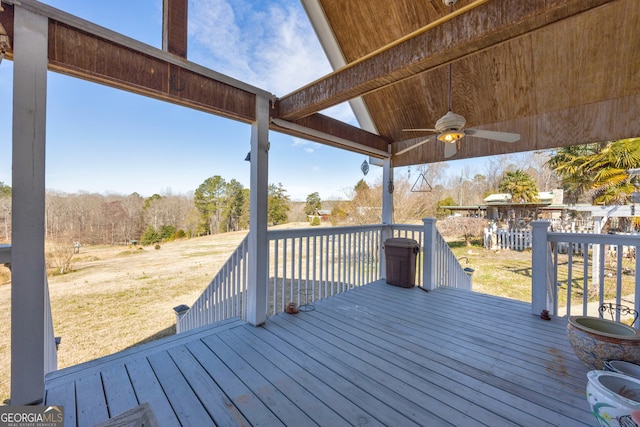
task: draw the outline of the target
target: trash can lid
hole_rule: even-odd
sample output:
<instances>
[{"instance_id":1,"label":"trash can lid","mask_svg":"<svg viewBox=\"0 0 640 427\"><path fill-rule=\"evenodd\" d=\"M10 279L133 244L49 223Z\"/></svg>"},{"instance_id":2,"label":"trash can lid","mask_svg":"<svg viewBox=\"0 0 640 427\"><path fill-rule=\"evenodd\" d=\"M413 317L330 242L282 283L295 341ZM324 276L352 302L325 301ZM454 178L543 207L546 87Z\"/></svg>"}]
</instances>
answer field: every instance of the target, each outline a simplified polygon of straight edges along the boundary
<instances>
[{"instance_id":1,"label":"trash can lid","mask_svg":"<svg viewBox=\"0 0 640 427\"><path fill-rule=\"evenodd\" d=\"M390 238L385 240L384 245L387 246L402 247L411 248L418 247L418 243L417 241L413 239L403 238Z\"/></svg>"}]
</instances>

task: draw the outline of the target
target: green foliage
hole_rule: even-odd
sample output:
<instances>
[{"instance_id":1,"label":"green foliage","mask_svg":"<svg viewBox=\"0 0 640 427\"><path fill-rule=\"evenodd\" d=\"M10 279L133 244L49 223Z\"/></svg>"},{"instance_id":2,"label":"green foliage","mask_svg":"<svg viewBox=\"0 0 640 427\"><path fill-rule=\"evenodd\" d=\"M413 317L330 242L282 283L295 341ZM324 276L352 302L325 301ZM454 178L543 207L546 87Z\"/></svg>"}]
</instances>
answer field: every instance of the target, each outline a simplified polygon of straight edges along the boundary
<instances>
[{"instance_id":1,"label":"green foliage","mask_svg":"<svg viewBox=\"0 0 640 427\"><path fill-rule=\"evenodd\" d=\"M0 181L0 197L10 197L12 194L12 188L9 186L4 184L4 182Z\"/></svg>"},{"instance_id":2,"label":"green foliage","mask_svg":"<svg viewBox=\"0 0 640 427\"><path fill-rule=\"evenodd\" d=\"M219 230L225 205L225 191L226 183L224 179L218 175L205 179L205 181L196 189L194 196L194 202L201 215L204 222L208 224L209 233L216 234Z\"/></svg>"},{"instance_id":3,"label":"green foliage","mask_svg":"<svg viewBox=\"0 0 640 427\"><path fill-rule=\"evenodd\" d=\"M309 216L310 215L314 215L318 210L322 209L322 202L320 196L318 192L315 192L308 195L306 200L306 204L304 210L305 214Z\"/></svg>"},{"instance_id":4,"label":"green foliage","mask_svg":"<svg viewBox=\"0 0 640 427\"><path fill-rule=\"evenodd\" d=\"M627 171L636 168L640 167L640 138L630 138L621 140L559 148L546 164L561 177L566 199L574 203L585 197L593 204L622 204L630 202L630 194L635 190L633 178Z\"/></svg>"},{"instance_id":5,"label":"green foliage","mask_svg":"<svg viewBox=\"0 0 640 427\"><path fill-rule=\"evenodd\" d=\"M452 211L451 210L442 208L444 206L457 206L457 204L454 199L450 196L437 202L437 210L436 214L437 218L443 218L448 216L451 215Z\"/></svg>"},{"instance_id":6,"label":"green foliage","mask_svg":"<svg viewBox=\"0 0 640 427\"><path fill-rule=\"evenodd\" d=\"M176 230L178 231L174 234L174 238L177 239L182 239L186 237L186 234L184 230L180 229L181 230Z\"/></svg>"},{"instance_id":7,"label":"green foliage","mask_svg":"<svg viewBox=\"0 0 640 427\"><path fill-rule=\"evenodd\" d=\"M369 185L368 185L364 179L360 179L356 185L355 185L354 189L356 193L356 197L363 194L363 193L367 193L370 189Z\"/></svg>"},{"instance_id":8,"label":"green foliage","mask_svg":"<svg viewBox=\"0 0 640 427\"><path fill-rule=\"evenodd\" d=\"M499 185L499 191L511 194L513 202L518 203L534 202L538 201L538 192L536 184L532 177L522 170L519 169L515 171L505 172Z\"/></svg>"},{"instance_id":9,"label":"green foliage","mask_svg":"<svg viewBox=\"0 0 640 427\"><path fill-rule=\"evenodd\" d=\"M160 230L159 232L160 240L162 241L166 241L173 240L175 237L176 231L177 231L175 226L171 225L163 225Z\"/></svg>"},{"instance_id":10,"label":"green foliage","mask_svg":"<svg viewBox=\"0 0 640 427\"><path fill-rule=\"evenodd\" d=\"M314 215L311 221L311 226L320 226L321 224L321 220L320 216L316 215Z\"/></svg>"},{"instance_id":11,"label":"green foliage","mask_svg":"<svg viewBox=\"0 0 640 427\"><path fill-rule=\"evenodd\" d=\"M145 199L144 205L144 209L148 209L153 201L162 199L162 195L161 197L159 194L155 194ZM134 193L132 194L136 194L138 193Z\"/></svg>"},{"instance_id":12,"label":"green foliage","mask_svg":"<svg viewBox=\"0 0 640 427\"><path fill-rule=\"evenodd\" d=\"M144 232L141 237L140 241L142 245L149 245L157 243L161 240L161 236L160 235L155 229L153 226L149 226Z\"/></svg>"},{"instance_id":13,"label":"green foliage","mask_svg":"<svg viewBox=\"0 0 640 427\"><path fill-rule=\"evenodd\" d=\"M245 190L241 183L234 179L232 179L225 187L225 196L223 214L224 231L236 231L248 227L248 221L245 225L243 222L243 210L246 205L245 201L249 196L248 190Z\"/></svg>"},{"instance_id":14,"label":"green foliage","mask_svg":"<svg viewBox=\"0 0 640 427\"><path fill-rule=\"evenodd\" d=\"M280 182L277 186L274 184L270 184L268 188L268 222L274 225L285 224L288 220L288 213L290 209L289 202L289 196L286 195L286 191Z\"/></svg>"}]
</instances>

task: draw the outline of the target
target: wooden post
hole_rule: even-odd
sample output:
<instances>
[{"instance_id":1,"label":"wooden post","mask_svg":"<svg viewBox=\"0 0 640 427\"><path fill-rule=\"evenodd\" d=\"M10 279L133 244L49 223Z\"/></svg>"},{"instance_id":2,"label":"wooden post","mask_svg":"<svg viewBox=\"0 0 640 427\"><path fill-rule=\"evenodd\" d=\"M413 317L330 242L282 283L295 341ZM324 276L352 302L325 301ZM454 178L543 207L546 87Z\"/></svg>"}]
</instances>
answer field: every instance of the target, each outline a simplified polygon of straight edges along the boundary
<instances>
[{"instance_id":1,"label":"wooden post","mask_svg":"<svg viewBox=\"0 0 640 427\"><path fill-rule=\"evenodd\" d=\"M163 20L162 43L162 49L168 52L179 56L186 59L187 55L187 40L188 4L188 0L163 0Z\"/></svg>"},{"instance_id":2,"label":"wooden post","mask_svg":"<svg viewBox=\"0 0 640 427\"><path fill-rule=\"evenodd\" d=\"M532 302L531 306L532 314L536 315L540 315L543 310L548 309L547 304L547 270L552 267L547 264L547 253L548 247L547 236L547 232L550 222L546 221L531 221L532 233Z\"/></svg>"},{"instance_id":3,"label":"wooden post","mask_svg":"<svg viewBox=\"0 0 640 427\"><path fill-rule=\"evenodd\" d=\"M423 288L427 290L432 290L436 287L435 280L435 259L436 253L435 246L437 233L436 226L436 218L423 218L424 228L424 242L423 265Z\"/></svg>"},{"instance_id":4,"label":"wooden post","mask_svg":"<svg viewBox=\"0 0 640 427\"><path fill-rule=\"evenodd\" d=\"M14 10L13 107L12 172L12 238L11 259L12 279L11 298L11 405L23 405L41 402L43 398L45 359L45 275L44 236L45 200L45 156L47 69L48 19L24 9L17 4Z\"/></svg>"},{"instance_id":5,"label":"wooden post","mask_svg":"<svg viewBox=\"0 0 640 427\"><path fill-rule=\"evenodd\" d=\"M269 130L269 99L257 95L256 102L256 122L252 124L250 162L251 166L250 187L250 226L248 254L248 284L247 307L247 321L256 326L266 322L266 310L268 271L267 205L268 199L268 156L269 144L268 140Z\"/></svg>"}]
</instances>

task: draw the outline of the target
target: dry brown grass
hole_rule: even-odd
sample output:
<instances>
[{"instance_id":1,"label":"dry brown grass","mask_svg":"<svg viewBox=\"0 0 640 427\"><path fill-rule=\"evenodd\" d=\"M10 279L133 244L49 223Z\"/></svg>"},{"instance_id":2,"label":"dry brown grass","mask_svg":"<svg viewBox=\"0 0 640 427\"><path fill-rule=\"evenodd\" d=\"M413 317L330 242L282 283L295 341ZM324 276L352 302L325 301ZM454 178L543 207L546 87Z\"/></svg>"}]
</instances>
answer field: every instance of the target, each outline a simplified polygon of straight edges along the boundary
<instances>
[{"instance_id":1,"label":"dry brown grass","mask_svg":"<svg viewBox=\"0 0 640 427\"><path fill-rule=\"evenodd\" d=\"M58 367L62 368L84 362L171 334L175 333L175 315L172 308L180 304L192 304L206 287L215 274L244 237L247 232L237 232L165 243L157 250L151 246L139 249L116 246L84 247L73 257L72 273L48 277L55 334L63 338L58 352ZM5 333L0 336L0 402L5 402L10 392L10 309L11 285L0 286L0 322L5 325Z\"/></svg>"}]
</instances>

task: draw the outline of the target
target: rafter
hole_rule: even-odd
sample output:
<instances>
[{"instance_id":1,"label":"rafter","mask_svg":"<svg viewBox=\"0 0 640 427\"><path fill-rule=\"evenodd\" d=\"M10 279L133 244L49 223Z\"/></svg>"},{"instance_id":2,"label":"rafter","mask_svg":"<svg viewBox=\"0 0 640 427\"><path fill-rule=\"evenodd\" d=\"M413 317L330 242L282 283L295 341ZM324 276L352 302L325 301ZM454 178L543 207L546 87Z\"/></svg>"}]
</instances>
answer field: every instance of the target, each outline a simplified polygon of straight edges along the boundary
<instances>
[{"instance_id":1,"label":"rafter","mask_svg":"<svg viewBox=\"0 0 640 427\"><path fill-rule=\"evenodd\" d=\"M188 4L188 0L163 0L163 50L187 59L187 44Z\"/></svg>"},{"instance_id":2,"label":"rafter","mask_svg":"<svg viewBox=\"0 0 640 427\"><path fill-rule=\"evenodd\" d=\"M489 2L481 1L473 3L462 13L457 13L437 21L357 61L353 62L315 82L279 99L276 103L276 117L287 120L295 120L403 80L423 72L431 70L468 55L523 35L552 23L612 1L608 0L559 0L552 2L541 1L529 2Z\"/></svg>"},{"instance_id":3,"label":"rafter","mask_svg":"<svg viewBox=\"0 0 640 427\"><path fill-rule=\"evenodd\" d=\"M272 99L276 97L263 90L177 57L183 49L186 54L186 26L186 0L164 0L167 14L164 31L169 52L157 49L68 14L41 3L30 0L21 0L20 5L49 19L48 69L80 78L244 122L252 122L255 118L255 96L259 95ZM388 142L379 136L319 114L312 114L291 129L271 124L273 130L361 153L381 157L388 149ZM5 11L0 13L0 22L6 29L11 40L13 36L13 4L17 0L3 0ZM341 139L355 141L355 145L335 143ZM12 60L12 50L7 51L7 58ZM326 134L329 138L319 137Z\"/></svg>"}]
</instances>

